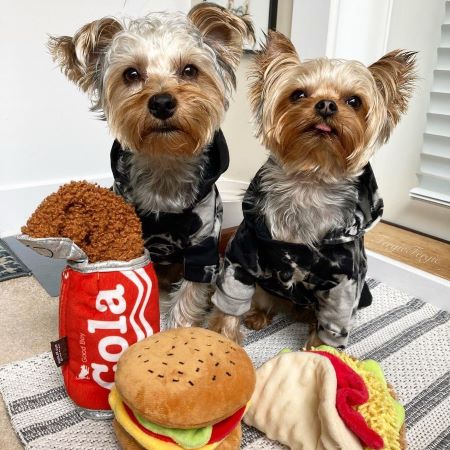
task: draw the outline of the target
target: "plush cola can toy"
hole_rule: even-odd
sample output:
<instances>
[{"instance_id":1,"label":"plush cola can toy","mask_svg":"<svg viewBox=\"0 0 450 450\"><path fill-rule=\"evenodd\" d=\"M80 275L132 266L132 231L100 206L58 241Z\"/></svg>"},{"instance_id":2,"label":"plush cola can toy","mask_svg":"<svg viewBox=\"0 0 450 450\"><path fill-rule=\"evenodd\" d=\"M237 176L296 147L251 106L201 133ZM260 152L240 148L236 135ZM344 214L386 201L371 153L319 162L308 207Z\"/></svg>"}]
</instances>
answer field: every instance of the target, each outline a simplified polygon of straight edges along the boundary
<instances>
[{"instance_id":1,"label":"plush cola can toy","mask_svg":"<svg viewBox=\"0 0 450 450\"><path fill-rule=\"evenodd\" d=\"M67 259L67 265L62 274L59 302L59 340L52 342L52 350L56 364L61 367L67 394L81 409L81 414L87 417L99 419L111 417L108 396L113 384L117 363L122 353L133 344L159 332L160 326L158 285L153 265L143 245L140 222L133 208L120 197L107 189L85 182L73 182L63 186L55 193L46 198L31 216L18 239L24 244L40 254L52 258Z\"/></svg>"}]
</instances>

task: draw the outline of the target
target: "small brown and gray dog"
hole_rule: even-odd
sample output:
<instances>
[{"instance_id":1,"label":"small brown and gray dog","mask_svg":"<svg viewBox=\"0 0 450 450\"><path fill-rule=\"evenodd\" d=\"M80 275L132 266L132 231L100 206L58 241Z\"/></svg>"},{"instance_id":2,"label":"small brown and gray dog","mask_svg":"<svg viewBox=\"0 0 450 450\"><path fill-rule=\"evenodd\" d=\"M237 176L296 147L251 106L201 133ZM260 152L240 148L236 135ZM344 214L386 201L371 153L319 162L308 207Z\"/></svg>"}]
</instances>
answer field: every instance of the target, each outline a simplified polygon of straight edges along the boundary
<instances>
[{"instance_id":1,"label":"small brown and gray dog","mask_svg":"<svg viewBox=\"0 0 450 450\"><path fill-rule=\"evenodd\" d=\"M367 306L373 301L365 279L367 268L363 234L381 218L383 206L369 160L379 146L388 140L393 129L407 108L415 78L414 53L398 50L389 53L368 67L356 61L333 60L324 58L301 62L290 40L280 33L269 32L264 51L257 56L250 73L253 80L250 95L258 136L270 152L269 158L253 179L244 197L243 206L244 219L227 249L224 262L212 300L216 307L210 318L210 328L239 341L240 317L246 316L246 325L258 330L269 323L277 307L286 303L283 299L300 308L307 307L314 311L318 323L309 337L309 345L322 343L343 348L347 343L353 317L358 307Z\"/></svg>"},{"instance_id":2,"label":"small brown and gray dog","mask_svg":"<svg viewBox=\"0 0 450 450\"><path fill-rule=\"evenodd\" d=\"M249 18L236 16L226 9L212 3L200 3L186 15L179 13L152 13L140 19L119 21L108 16L83 26L74 36L52 37L49 42L51 54L66 76L91 97L93 111L100 111L116 140L111 151L111 163L114 176L114 190L134 205L142 222L145 244L153 261L159 265L161 272L179 272L181 278L170 294L169 308L169 326L190 326L202 323L209 300L210 283L214 281L218 271L218 242L222 219L221 200L214 183L228 167L228 149L220 129L235 82L235 75L245 40L252 41L254 34ZM175 266L174 271L162 269Z\"/></svg>"}]
</instances>

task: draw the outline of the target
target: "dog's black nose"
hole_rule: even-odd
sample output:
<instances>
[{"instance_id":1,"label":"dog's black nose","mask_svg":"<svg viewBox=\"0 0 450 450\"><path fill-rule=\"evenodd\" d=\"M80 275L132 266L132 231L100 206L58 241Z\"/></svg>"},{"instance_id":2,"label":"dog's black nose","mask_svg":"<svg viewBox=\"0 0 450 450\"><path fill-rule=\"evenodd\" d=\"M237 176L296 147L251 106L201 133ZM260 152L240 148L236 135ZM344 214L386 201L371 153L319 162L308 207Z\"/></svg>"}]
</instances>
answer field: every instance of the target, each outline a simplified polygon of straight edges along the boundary
<instances>
[{"instance_id":1,"label":"dog's black nose","mask_svg":"<svg viewBox=\"0 0 450 450\"><path fill-rule=\"evenodd\" d=\"M325 118L334 114L338 111L338 108L335 102L331 100L320 100L315 106L315 108L319 115Z\"/></svg>"},{"instance_id":2,"label":"dog's black nose","mask_svg":"<svg viewBox=\"0 0 450 450\"><path fill-rule=\"evenodd\" d=\"M174 114L176 107L177 103L176 98L166 92L161 94L157 94L153 96L149 99L148 106L150 113L156 118L164 120L170 118Z\"/></svg>"}]
</instances>

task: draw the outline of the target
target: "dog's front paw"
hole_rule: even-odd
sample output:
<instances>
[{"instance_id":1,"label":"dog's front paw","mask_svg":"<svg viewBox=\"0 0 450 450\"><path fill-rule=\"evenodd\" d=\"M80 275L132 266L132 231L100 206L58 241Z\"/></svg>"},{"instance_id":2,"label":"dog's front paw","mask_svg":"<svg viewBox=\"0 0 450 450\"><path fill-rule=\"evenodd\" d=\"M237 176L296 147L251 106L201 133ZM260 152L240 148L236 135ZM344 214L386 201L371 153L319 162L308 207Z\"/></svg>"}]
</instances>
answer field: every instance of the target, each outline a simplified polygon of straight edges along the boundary
<instances>
[{"instance_id":1,"label":"dog's front paw","mask_svg":"<svg viewBox=\"0 0 450 450\"><path fill-rule=\"evenodd\" d=\"M268 312L257 308L252 308L245 317L244 321L244 325L249 329L258 331L266 327L271 324L274 316L274 314Z\"/></svg>"},{"instance_id":2,"label":"dog's front paw","mask_svg":"<svg viewBox=\"0 0 450 450\"><path fill-rule=\"evenodd\" d=\"M167 327L172 328L202 326L204 322L209 298L209 285L204 283L199 283L183 280L176 285L174 290L165 299L164 303L161 301L161 309L168 311L168 318Z\"/></svg>"},{"instance_id":3,"label":"dog's front paw","mask_svg":"<svg viewBox=\"0 0 450 450\"><path fill-rule=\"evenodd\" d=\"M306 350L310 350L314 347L318 347L322 345L326 345L320 338L317 332L317 330L315 326L314 328L310 329L310 333L309 334L307 342L306 340L305 348Z\"/></svg>"},{"instance_id":4,"label":"dog's front paw","mask_svg":"<svg viewBox=\"0 0 450 450\"><path fill-rule=\"evenodd\" d=\"M179 314L174 314L174 310L170 310L169 313L167 320L167 327L168 329L172 328L189 327L200 325L198 323L190 320L183 316L177 315Z\"/></svg>"},{"instance_id":5,"label":"dog's front paw","mask_svg":"<svg viewBox=\"0 0 450 450\"><path fill-rule=\"evenodd\" d=\"M208 329L214 331L223 335L229 339L237 343L238 344L242 344L243 336L240 330L240 318L236 316L226 314L216 308L214 308L210 315L208 319Z\"/></svg>"}]
</instances>

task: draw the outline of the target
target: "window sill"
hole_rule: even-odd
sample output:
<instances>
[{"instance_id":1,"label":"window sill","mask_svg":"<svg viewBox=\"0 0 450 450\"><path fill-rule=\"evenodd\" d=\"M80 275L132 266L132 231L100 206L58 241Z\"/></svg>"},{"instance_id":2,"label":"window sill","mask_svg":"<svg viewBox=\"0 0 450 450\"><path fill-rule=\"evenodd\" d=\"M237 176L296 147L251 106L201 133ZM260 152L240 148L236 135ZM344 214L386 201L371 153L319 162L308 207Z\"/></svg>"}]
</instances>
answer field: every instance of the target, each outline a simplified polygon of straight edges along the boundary
<instances>
[{"instance_id":1,"label":"window sill","mask_svg":"<svg viewBox=\"0 0 450 450\"><path fill-rule=\"evenodd\" d=\"M424 201L446 207L450 207L450 195L441 194L418 187L417 187L410 190L410 196L414 199Z\"/></svg>"}]
</instances>

